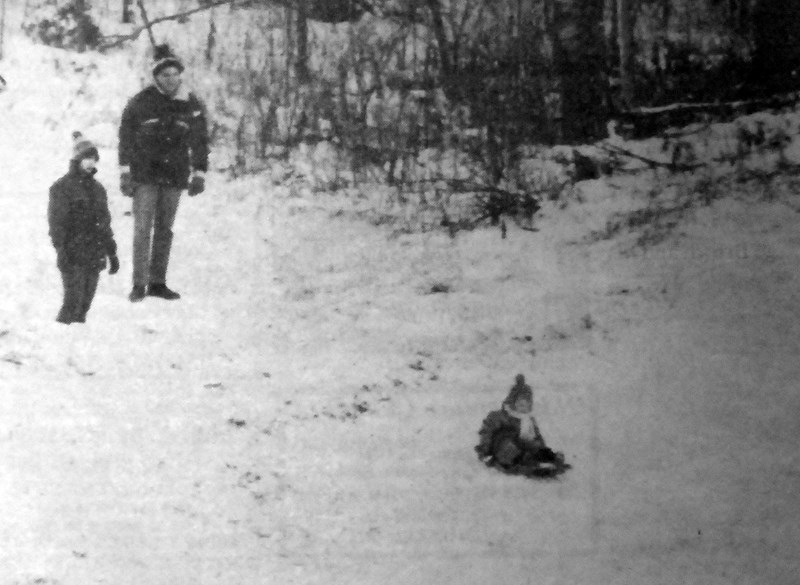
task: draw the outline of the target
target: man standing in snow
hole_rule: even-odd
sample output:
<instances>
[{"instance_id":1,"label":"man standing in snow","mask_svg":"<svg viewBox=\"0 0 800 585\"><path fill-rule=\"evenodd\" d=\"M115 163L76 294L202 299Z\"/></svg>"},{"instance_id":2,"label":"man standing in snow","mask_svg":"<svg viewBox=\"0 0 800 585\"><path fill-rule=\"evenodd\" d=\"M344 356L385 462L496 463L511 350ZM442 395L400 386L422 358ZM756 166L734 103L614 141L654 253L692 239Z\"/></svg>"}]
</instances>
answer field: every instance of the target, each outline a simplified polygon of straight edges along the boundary
<instances>
[{"instance_id":1,"label":"man standing in snow","mask_svg":"<svg viewBox=\"0 0 800 585\"><path fill-rule=\"evenodd\" d=\"M187 189L191 197L204 191L204 177L208 162L208 137L205 107L197 97L182 88L183 65L166 44L155 47L152 69L154 83L137 94L130 100L123 111L119 134L120 189L124 195L132 198L132 212L134 220L133 263L133 285L129 298L132 302L142 301L147 295L175 301L180 295L166 286L166 277L173 235L172 229L182 190Z\"/></svg>"}]
</instances>

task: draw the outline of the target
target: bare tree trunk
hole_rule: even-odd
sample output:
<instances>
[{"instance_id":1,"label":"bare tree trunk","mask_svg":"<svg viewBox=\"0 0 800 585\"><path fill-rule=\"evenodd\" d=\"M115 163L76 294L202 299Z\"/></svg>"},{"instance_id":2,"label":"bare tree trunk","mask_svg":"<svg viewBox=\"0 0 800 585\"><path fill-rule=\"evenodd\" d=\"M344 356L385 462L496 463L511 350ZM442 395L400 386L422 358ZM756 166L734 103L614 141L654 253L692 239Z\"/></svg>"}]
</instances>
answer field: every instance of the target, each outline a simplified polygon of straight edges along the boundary
<instances>
[{"instance_id":1,"label":"bare tree trunk","mask_svg":"<svg viewBox=\"0 0 800 585\"><path fill-rule=\"evenodd\" d=\"M74 5L77 19L76 36L77 51L81 53L86 51L87 45L85 21L87 9L85 0L75 0Z\"/></svg>"},{"instance_id":2,"label":"bare tree trunk","mask_svg":"<svg viewBox=\"0 0 800 585\"><path fill-rule=\"evenodd\" d=\"M6 10L6 0L0 0L0 60L2 60L4 55L5 26Z\"/></svg>"},{"instance_id":3,"label":"bare tree trunk","mask_svg":"<svg viewBox=\"0 0 800 585\"><path fill-rule=\"evenodd\" d=\"M618 27L619 21L617 14L618 0L605 0L604 15L604 21L606 25L605 33L607 66L609 72L614 71L617 67L619 55L618 43L619 39Z\"/></svg>"},{"instance_id":4,"label":"bare tree trunk","mask_svg":"<svg viewBox=\"0 0 800 585\"><path fill-rule=\"evenodd\" d=\"M296 15L297 20L296 25L297 51L295 65L295 70L297 81L301 84L307 83L309 79L308 58L308 17L307 0L298 0Z\"/></svg>"},{"instance_id":5,"label":"bare tree trunk","mask_svg":"<svg viewBox=\"0 0 800 585\"><path fill-rule=\"evenodd\" d=\"M687 5L684 8L685 23L686 31L686 43L690 46L692 42L693 12L692 7Z\"/></svg>"},{"instance_id":6,"label":"bare tree trunk","mask_svg":"<svg viewBox=\"0 0 800 585\"><path fill-rule=\"evenodd\" d=\"M607 110L604 44L602 25L604 0L565 0L557 4L553 3L552 25L553 29L554 67L559 80L561 99L563 140L571 143L597 138L603 135Z\"/></svg>"},{"instance_id":7,"label":"bare tree trunk","mask_svg":"<svg viewBox=\"0 0 800 585\"><path fill-rule=\"evenodd\" d=\"M794 72L800 71L800 48L797 41L800 36L800 3L778 0L759 0L753 7L751 27L754 45L752 72L753 81L764 91L771 92L797 91L800 85Z\"/></svg>"},{"instance_id":8,"label":"bare tree trunk","mask_svg":"<svg viewBox=\"0 0 800 585\"><path fill-rule=\"evenodd\" d=\"M209 31L207 37L205 56L206 63L211 63L213 59L213 51L216 45L216 38L217 30L214 15L215 17L215 12L212 10L210 14L210 18Z\"/></svg>"},{"instance_id":9,"label":"bare tree trunk","mask_svg":"<svg viewBox=\"0 0 800 585\"><path fill-rule=\"evenodd\" d=\"M157 43L152 30L150 21L145 8L143 0L138 0L138 3L140 10L143 22L147 30L148 34L151 44L151 46L155 47Z\"/></svg>"},{"instance_id":10,"label":"bare tree trunk","mask_svg":"<svg viewBox=\"0 0 800 585\"><path fill-rule=\"evenodd\" d=\"M633 99L633 81L632 77L633 55L633 30L634 22L632 11L631 0L617 0L618 34L620 87L621 92L620 96L624 106L628 108L632 105Z\"/></svg>"},{"instance_id":11,"label":"bare tree trunk","mask_svg":"<svg viewBox=\"0 0 800 585\"><path fill-rule=\"evenodd\" d=\"M437 45L444 89L448 96L452 98L455 91L454 76L455 74L452 47L447 35L442 14L442 10L439 0L425 0L430 13L433 32Z\"/></svg>"},{"instance_id":12,"label":"bare tree trunk","mask_svg":"<svg viewBox=\"0 0 800 585\"><path fill-rule=\"evenodd\" d=\"M737 21L737 25L736 29L739 33L749 37L749 33L751 32L751 0L739 0L738 4L736 17Z\"/></svg>"},{"instance_id":13,"label":"bare tree trunk","mask_svg":"<svg viewBox=\"0 0 800 585\"><path fill-rule=\"evenodd\" d=\"M131 24L133 21L133 13L131 4L133 0L122 0L122 17L121 22L124 24Z\"/></svg>"},{"instance_id":14,"label":"bare tree trunk","mask_svg":"<svg viewBox=\"0 0 800 585\"><path fill-rule=\"evenodd\" d=\"M561 113L562 107L557 79L558 75L557 69L559 57L559 42L556 28L557 12L554 0L543 0L543 11L544 33L548 43L553 50L553 56L547 82L547 89L550 99L550 103L547 109L545 120L547 127L548 140L553 143L559 143L563 141L563 117ZM617 0L609 0L613 3ZM557 93L559 97L555 99Z\"/></svg>"}]
</instances>

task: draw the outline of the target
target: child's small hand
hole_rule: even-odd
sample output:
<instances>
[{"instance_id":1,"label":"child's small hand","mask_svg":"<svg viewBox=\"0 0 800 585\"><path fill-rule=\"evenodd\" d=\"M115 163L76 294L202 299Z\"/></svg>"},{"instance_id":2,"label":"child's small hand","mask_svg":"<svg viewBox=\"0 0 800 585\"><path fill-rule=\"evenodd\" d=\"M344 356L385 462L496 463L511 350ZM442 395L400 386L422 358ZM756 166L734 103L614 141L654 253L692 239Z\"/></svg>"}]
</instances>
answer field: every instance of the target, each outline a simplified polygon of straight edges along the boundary
<instances>
[{"instance_id":1,"label":"child's small hand","mask_svg":"<svg viewBox=\"0 0 800 585\"><path fill-rule=\"evenodd\" d=\"M108 272L111 276L118 272L120 267L118 257L116 256L110 256L109 259L109 265Z\"/></svg>"}]
</instances>

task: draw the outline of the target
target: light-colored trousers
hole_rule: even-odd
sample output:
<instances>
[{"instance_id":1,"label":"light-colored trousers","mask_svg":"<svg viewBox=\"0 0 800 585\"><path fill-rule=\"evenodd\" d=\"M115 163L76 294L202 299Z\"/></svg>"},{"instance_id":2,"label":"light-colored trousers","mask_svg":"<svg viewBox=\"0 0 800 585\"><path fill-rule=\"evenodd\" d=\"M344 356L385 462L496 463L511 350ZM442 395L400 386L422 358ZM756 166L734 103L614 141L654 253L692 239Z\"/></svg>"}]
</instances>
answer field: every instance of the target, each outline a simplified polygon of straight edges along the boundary
<instances>
[{"instance_id":1,"label":"light-colored trousers","mask_svg":"<svg viewBox=\"0 0 800 585\"><path fill-rule=\"evenodd\" d=\"M151 284L165 284L173 236L172 228L176 215L181 193L179 188L159 185L139 184L136 188L133 199L132 210L134 221L133 250L133 284L140 286Z\"/></svg>"}]
</instances>

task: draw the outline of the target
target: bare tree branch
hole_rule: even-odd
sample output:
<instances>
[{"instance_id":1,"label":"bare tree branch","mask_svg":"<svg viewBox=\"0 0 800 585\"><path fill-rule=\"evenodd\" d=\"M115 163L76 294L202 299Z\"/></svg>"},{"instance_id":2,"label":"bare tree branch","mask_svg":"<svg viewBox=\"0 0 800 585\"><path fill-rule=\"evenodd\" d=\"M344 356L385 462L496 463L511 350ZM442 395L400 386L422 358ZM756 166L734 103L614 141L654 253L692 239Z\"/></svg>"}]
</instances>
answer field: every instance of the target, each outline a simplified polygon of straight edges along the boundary
<instances>
[{"instance_id":1,"label":"bare tree branch","mask_svg":"<svg viewBox=\"0 0 800 585\"><path fill-rule=\"evenodd\" d=\"M154 25L162 22L181 19L189 16L218 6L225 5L240 7L252 4L254 0L216 0L202 6L171 15L156 18L149 21L145 20L145 25L137 27L129 34L104 37L101 47L107 49L121 45L128 41L132 41L138 38L140 34L146 30L151 30ZM156 43L151 36L151 42ZM139 4L141 9L142 5L140 0Z\"/></svg>"},{"instance_id":2,"label":"bare tree branch","mask_svg":"<svg viewBox=\"0 0 800 585\"><path fill-rule=\"evenodd\" d=\"M166 21L179 20L200 12L219 6L226 5L233 7L243 7L255 4L272 4L295 10L299 8L297 0L214 0L196 8L188 10L182 12L153 19L148 22L144 10L142 0L137 0L144 17L145 24L124 35L116 35L105 37L101 43L101 48L106 49L116 47L126 42L137 39L141 33L147 30L151 36L151 43L156 44L151 32L153 25ZM372 7L357 1L356 6L365 11L369 11ZM314 14L310 14L306 17L310 20L315 20Z\"/></svg>"},{"instance_id":3,"label":"bare tree branch","mask_svg":"<svg viewBox=\"0 0 800 585\"><path fill-rule=\"evenodd\" d=\"M609 143L604 141L599 144L600 148L607 152L616 155L620 155L635 159L644 162L651 168L656 168L658 167L667 168L673 171L692 171L708 165L701 163L694 163L692 164L678 163L671 161L661 161L639 155L629 150Z\"/></svg>"},{"instance_id":4,"label":"bare tree branch","mask_svg":"<svg viewBox=\"0 0 800 585\"><path fill-rule=\"evenodd\" d=\"M154 35L152 31L152 25L148 17L147 12L145 8L143 0L138 0L138 4L144 24L145 29L147 30L150 42L152 47L156 47L156 41Z\"/></svg>"},{"instance_id":5,"label":"bare tree branch","mask_svg":"<svg viewBox=\"0 0 800 585\"><path fill-rule=\"evenodd\" d=\"M453 81L455 70L455 63L452 45L448 38L441 7L439 0L426 0L426 5L430 13L432 29L437 42L439 56L440 66L443 76L445 90L449 95L453 95L454 91Z\"/></svg>"}]
</instances>

